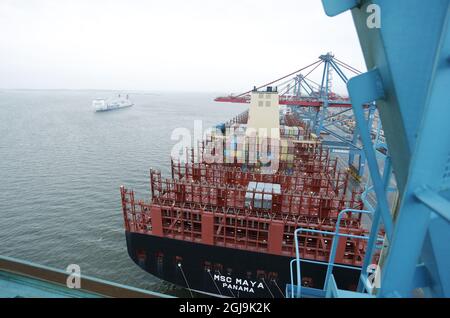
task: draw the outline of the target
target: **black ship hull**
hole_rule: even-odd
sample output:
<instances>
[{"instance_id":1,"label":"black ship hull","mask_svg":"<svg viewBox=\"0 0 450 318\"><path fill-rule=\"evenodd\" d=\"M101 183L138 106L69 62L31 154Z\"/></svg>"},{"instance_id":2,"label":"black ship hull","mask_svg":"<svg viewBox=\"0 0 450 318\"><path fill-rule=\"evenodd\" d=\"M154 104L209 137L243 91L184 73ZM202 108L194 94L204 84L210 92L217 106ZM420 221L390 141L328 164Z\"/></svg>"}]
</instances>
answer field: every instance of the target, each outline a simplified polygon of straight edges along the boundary
<instances>
[{"instance_id":1,"label":"black ship hull","mask_svg":"<svg viewBox=\"0 0 450 318\"><path fill-rule=\"evenodd\" d=\"M277 297L285 297L286 284L290 284L290 267L291 257L208 245L204 244L131 232L126 232L127 247L129 255L137 265L149 273L163 280L204 293L225 297L238 297L243 298L264 297L268 298ZM303 262L301 266L302 285L319 289L323 288L327 268L326 264L319 264ZM338 287L346 289L354 289L358 282L360 270L335 267L333 271Z\"/></svg>"}]
</instances>

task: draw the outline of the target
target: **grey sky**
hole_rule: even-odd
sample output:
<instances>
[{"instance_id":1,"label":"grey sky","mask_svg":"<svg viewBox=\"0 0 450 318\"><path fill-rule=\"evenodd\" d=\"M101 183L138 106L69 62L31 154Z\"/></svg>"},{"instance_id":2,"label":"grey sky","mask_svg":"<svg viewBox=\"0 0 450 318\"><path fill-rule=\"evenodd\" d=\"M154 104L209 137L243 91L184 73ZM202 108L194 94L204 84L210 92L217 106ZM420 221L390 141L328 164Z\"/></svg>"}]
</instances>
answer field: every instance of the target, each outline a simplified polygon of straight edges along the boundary
<instances>
[{"instance_id":1,"label":"grey sky","mask_svg":"<svg viewBox=\"0 0 450 318\"><path fill-rule=\"evenodd\" d=\"M240 92L293 71L316 60L320 54L331 51L340 59L359 69L364 69L364 63L350 13L331 18L325 16L320 0L163 0L125 0L121 1L105 0L1 0L0 8L0 88L37 88L169 90ZM343 87L335 75L336 91L342 91Z\"/></svg>"}]
</instances>

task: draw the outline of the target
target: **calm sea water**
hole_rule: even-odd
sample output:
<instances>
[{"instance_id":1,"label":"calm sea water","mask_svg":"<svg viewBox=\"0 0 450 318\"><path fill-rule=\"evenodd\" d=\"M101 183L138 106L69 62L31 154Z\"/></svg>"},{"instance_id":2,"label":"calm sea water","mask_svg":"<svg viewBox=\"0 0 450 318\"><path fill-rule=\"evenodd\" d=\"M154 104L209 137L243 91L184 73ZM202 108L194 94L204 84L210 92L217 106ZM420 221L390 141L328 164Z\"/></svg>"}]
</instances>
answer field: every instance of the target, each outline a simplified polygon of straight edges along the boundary
<instances>
[{"instance_id":1,"label":"calm sea water","mask_svg":"<svg viewBox=\"0 0 450 318\"><path fill-rule=\"evenodd\" d=\"M165 93L137 92L129 94L136 105L131 108L96 114L91 107L92 98L113 96L116 92L98 91L0 90L0 254L63 269L70 264L79 264L84 274L150 290L174 294L183 294L182 290L161 281L139 269L128 257L123 229L119 188L121 184L134 188L140 198L149 198L149 167L157 167L167 174L169 170L171 148L177 142L170 139L173 128L184 127L193 130L194 120L202 119L205 128L226 120L246 109L244 105L214 103L215 94L197 93Z\"/></svg>"}]
</instances>

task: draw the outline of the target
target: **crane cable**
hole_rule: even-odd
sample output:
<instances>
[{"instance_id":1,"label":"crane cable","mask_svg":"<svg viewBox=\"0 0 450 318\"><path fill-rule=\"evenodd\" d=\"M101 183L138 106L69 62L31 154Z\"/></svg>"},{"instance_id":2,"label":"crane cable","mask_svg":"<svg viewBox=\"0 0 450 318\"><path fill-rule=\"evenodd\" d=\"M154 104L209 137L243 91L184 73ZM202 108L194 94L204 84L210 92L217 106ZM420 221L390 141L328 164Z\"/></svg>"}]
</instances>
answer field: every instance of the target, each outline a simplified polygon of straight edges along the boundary
<instances>
[{"instance_id":1,"label":"crane cable","mask_svg":"<svg viewBox=\"0 0 450 318\"><path fill-rule=\"evenodd\" d=\"M362 72L355 68L349 65L344 62L343 62L336 58L333 58L333 60L341 66L357 74L361 74Z\"/></svg>"},{"instance_id":2,"label":"crane cable","mask_svg":"<svg viewBox=\"0 0 450 318\"><path fill-rule=\"evenodd\" d=\"M277 82L291 76L304 70L323 61L319 59L315 62L308 65L296 71L282 77L270 82L260 86L255 89L259 89L267 86ZM249 93L253 91L254 90L249 90L234 97L240 97Z\"/></svg>"},{"instance_id":3,"label":"crane cable","mask_svg":"<svg viewBox=\"0 0 450 318\"><path fill-rule=\"evenodd\" d=\"M303 75L303 79L306 79L307 77L308 76L324 62L321 59L319 64L318 64L304 76ZM287 91L282 94L280 95L282 96L286 94L287 92Z\"/></svg>"}]
</instances>

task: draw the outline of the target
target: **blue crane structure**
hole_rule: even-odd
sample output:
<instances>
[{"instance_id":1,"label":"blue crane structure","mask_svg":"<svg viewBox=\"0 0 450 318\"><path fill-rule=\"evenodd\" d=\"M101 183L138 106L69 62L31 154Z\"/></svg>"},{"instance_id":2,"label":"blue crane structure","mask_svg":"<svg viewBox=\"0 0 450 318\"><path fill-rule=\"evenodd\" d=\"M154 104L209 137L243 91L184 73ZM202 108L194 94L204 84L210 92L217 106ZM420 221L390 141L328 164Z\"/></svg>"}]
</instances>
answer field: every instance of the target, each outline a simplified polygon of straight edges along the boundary
<instances>
[{"instance_id":1,"label":"blue crane structure","mask_svg":"<svg viewBox=\"0 0 450 318\"><path fill-rule=\"evenodd\" d=\"M330 148L332 152L344 152L348 153L348 165L352 170L354 176L358 179L364 175L365 167L365 155L360 142L360 137L356 129L350 134L342 133L341 120L335 120L341 115L347 114L347 119L352 120L351 107L335 113L329 113L329 107L330 103L335 103L335 99L341 98L335 95L331 89L333 81L332 76L333 72L337 74L340 80L347 84L348 80L348 76L344 70L348 71L352 74L361 74L361 72L335 57L332 53L327 53L319 57L323 64L323 69L320 84L310 81L307 76L313 71L308 72L306 76L300 74L295 77L294 96L298 98L302 96L302 87L305 92L304 96L311 98L316 98L321 101L321 108L311 107L306 108L295 107L294 110L298 112L300 116L309 121L314 132L318 136L324 133L332 136L334 140L330 138L321 142L325 147ZM374 116L377 110L375 102L364 106L365 116L368 118L367 127L372 131ZM375 140L377 145L376 149L385 149L385 145L381 140L380 132L382 131L381 122L377 121L377 134L371 138ZM357 159L357 167L355 167L355 159ZM350 103L348 100L343 103ZM332 129L333 126L338 129ZM315 90L314 85L317 87Z\"/></svg>"},{"instance_id":2,"label":"blue crane structure","mask_svg":"<svg viewBox=\"0 0 450 318\"><path fill-rule=\"evenodd\" d=\"M363 211L350 211L369 215L371 222L369 235L360 238L368 240L366 253L357 291L342 290L336 284L333 274L335 249L339 238L349 235L339 233L338 221L328 264L327 276L323 290L313 292L301 286L300 267L303 260L298 257L293 260L291 269L292 283L286 287L287 297L306 297L311 295L333 297L450 297L450 109L448 104L450 100L450 0L421 1L416 0L322 0L326 14L331 17L351 9L353 18L368 70L348 80L347 85L358 130L370 174L372 189L376 196L376 204ZM364 113L364 106L376 102L385 135L387 154L384 166L380 167ZM398 197L396 204L390 206L388 198L391 180L395 181ZM371 264L374 251L378 248L383 248L379 264ZM296 229L297 234L308 229Z\"/></svg>"},{"instance_id":3,"label":"blue crane structure","mask_svg":"<svg viewBox=\"0 0 450 318\"><path fill-rule=\"evenodd\" d=\"M280 96L279 103L285 105L295 112L308 123L312 131L316 136L329 135L330 137L323 140L322 144L333 152L348 154L348 165L351 169L352 174L358 179L364 175L365 165L365 156L359 135L356 130L350 131L343 131L342 118L352 121L351 104L348 97L339 95L333 92L332 88L333 82L332 74L336 73L345 85L348 81L349 75L361 74L360 71L335 57L331 52L319 56L318 60L294 72L258 87L257 89L270 85L276 85ZM216 98L217 102L250 103L250 90L241 94L225 96ZM377 110L375 102L364 106L365 116L369 119L367 124L372 133L373 119ZM371 133L372 139L376 140L379 149L384 149L385 145L381 141L380 134L382 130L380 121L378 121L377 134ZM311 76L321 74L319 83L312 80Z\"/></svg>"}]
</instances>

